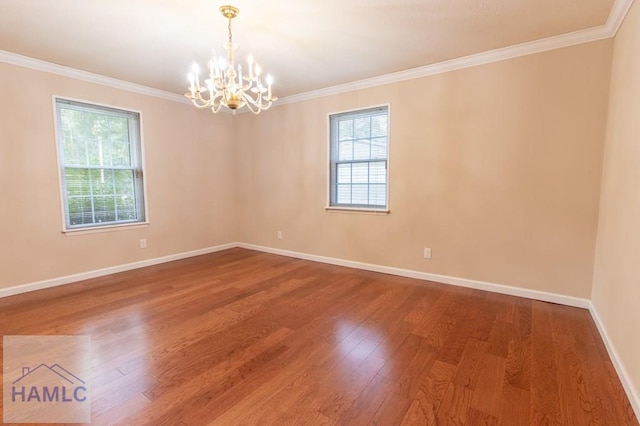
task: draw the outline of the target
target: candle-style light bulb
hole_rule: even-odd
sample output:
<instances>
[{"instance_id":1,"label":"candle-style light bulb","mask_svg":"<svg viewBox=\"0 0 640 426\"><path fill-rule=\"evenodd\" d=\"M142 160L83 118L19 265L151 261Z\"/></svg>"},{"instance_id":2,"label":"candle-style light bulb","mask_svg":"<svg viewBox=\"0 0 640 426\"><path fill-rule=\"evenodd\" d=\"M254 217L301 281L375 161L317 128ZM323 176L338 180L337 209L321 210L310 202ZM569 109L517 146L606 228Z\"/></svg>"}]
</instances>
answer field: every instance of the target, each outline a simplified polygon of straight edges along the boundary
<instances>
[{"instance_id":1,"label":"candle-style light bulb","mask_svg":"<svg viewBox=\"0 0 640 426\"><path fill-rule=\"evenodd\" d=\"M253 55L249 55L248 59L249 73L249 79L252 80L253 80L253 62L254 60Z\"/></svg>"},{"instance_id":2,"label":"candle-style light bulb","mask_svg":"<svg viewBox=\"0 0 640 426\"><path fill-rule=\"evenodd\" d=\"M188 80L190 84L189 87L189 89L192 97L195 93L195 85L194 87L195 78L194 74L190 72L188 75Z\"/></svg>"},{"instance_id":3,"label":"candle-style light bulb","mask_svg":"<svg viewBox=\"0 0 640 426\"><path fill-rule=\"evenodd\" d=\"M213 61L214 67L214 76L217 78L221 77L220 76L220 71L219 64L216 58L214 57Z\"/></svg>"},{"instance_id":4,"label":"candle-style light bulb","mask_svg":"<svg viewBox=\"0 0 640 426\"><path fill-rule=\"evenodd\" d=\"M218 61L218 65L220 69L219 73L220 75L219 76L223 81L226 79L225 72L227 65L225 59L222 57L220 57ZM225 84L227 83L222 83Z\"/></svg>"},{"instance_id":5,"label":"candle-style light bulb","mask_svg":"<svg viewBox=\"0 0 640 426\"><path fill-rule=\"evenodd\" d=\"M210 99L213 99L214 92L213 81L210 79L209 78L206 82L209 91L209 95Z\"/></svg>"},{"instance_id":6,"label":"candle-style light bulb","mask_svg":"<svg viewBox=\"0 0 640 426\"><path fill-rule=\"evenodd\" d=\"M271 88L273 82L273 78L271 75L267 75L266 80L266 82L268 86L268 99L269 101L272 97L272 93Z\"/></svg>"},{"instance_id":7,"label":"candle-style light bulb","mask_svg":"<svg viewBox=\"0 0 640 426\"><path fill-rule=\"evenodd\" d=\"M194 62L192 66L192 72L194 76L195 82L195 87L198 92L200 89L199 68L198 64Z\"/></svg>"}]
</instances>

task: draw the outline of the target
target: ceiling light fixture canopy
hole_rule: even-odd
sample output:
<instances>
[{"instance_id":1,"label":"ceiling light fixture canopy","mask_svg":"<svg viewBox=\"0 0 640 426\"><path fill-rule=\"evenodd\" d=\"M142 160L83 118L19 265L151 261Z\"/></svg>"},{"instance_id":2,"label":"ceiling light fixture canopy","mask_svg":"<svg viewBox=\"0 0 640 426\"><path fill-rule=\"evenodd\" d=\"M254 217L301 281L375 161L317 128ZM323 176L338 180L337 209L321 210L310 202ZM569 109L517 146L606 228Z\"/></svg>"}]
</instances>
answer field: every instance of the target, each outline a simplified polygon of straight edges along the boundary
<instances>
[{"instance_id":1,"label":"ceiling light fixture canopy","mask_svg":"<svg viewBox=\"0 0 640 426\"><path fill-rule=\"evenodd\" d=\"M232 110L234 114L239 109L245 106L254 114L258 114L263 110L267 110L278 97L273 96L271 87L273 82L272 76L267 75L263 83L262 77L263 72L260 66L253 61L253 56L249 56L248 61L247 74L243 74L242 66L234 62L234 52L238 47L233 43L231 22L239 13L239 9L233 6L226 5L219 8L220 12L228 21L228 40L223 46L226 51L226 57L216 58L215 50L210 61L208 78L204 79L204 85L200 85L199 66L195 62L189 74L189 91L185 95L197 108L211 108L213 113L218 113L223 106Z\"/></svg>"}]
</instances>

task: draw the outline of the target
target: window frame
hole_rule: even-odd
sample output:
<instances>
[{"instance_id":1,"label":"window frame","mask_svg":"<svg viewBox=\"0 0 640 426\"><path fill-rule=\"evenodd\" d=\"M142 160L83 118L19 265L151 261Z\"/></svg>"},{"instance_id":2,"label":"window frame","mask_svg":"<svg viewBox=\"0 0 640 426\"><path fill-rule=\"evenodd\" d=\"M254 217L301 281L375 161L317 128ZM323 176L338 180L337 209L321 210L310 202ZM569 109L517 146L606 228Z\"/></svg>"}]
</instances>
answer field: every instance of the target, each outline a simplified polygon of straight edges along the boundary
<instances>
[{"instance_id":1,"label":"window frame","mask_svg":"<svg viewBox=\"0 0 640 426\"><path fill-rule=\"evenodd\" d=\"M137 110L66 97L53 96L53 107L55 139L57 162L62 225L62 232L68 235L78 235L98 232L145 227L149 225L149 217L147 201L147 189L145 169L145 155L143 139L143 120L142 113ZM129 128L129 137L131 161L131 167L124 170L130 169L134 171L135 178L134 182L136 195L135 206L140 212L140 219L75 225L70 225L68 213L69 208L64 169L69 166L63 162L63 155L61 119L59 115L59 104L65 104L97 113L111 112L122 117L127 117L127 120L137 120L137 129ZM117 167L108 166L103 169L117 170ZM95 166L87 166L86 169L95 169Z\"/></svg>"},{"instance_id":2,"label":"window frame","mask_svg":"<svg viewBox=\"0 0 640 426\"><path fill-rule=\"evenodd\" d=\"M327 204L325 209L329 211L338 211L374 214L388 214L390 211L390 188L389 184L390 170L390 145L391 123L391 106L388 102L387 104L376 105L336 112L327 113L327 132L328 138L327 151L328 165L327 188ZM386 175L385 190L386 204L385 206L370 204L340 204L336 202L337 192L335 188L336 182L337 164L342 162L337 162L337 133L334 133L332 126L332 117L350 115L356 116L386 109L387 118L386 155L385 159L374 159L346 161L348 163L363 163L386 162Z\"/></svg>"}]
</instances>

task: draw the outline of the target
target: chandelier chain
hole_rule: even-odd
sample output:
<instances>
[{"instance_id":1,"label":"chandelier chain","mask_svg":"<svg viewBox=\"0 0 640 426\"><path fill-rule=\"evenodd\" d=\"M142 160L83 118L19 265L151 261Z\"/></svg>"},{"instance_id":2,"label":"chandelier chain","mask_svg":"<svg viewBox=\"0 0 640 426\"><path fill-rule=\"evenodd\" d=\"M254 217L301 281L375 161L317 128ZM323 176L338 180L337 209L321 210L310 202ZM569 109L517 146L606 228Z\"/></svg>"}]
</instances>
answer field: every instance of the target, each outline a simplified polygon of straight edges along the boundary
<instances>
[{"instance_id":1,"label":"chandelier chain","mask_svg":"<svg viewBox=\"0 0 640 426\"><path fill-rule=\"evenodd\" d=\"M231 66L233 65L233 61L234 55L233 50L234 50L233 46L232 33L232 17L228 17L228 39L229 51L228 49L229 62Z\"/></svg>"},{"instance_id":2,"label":"chandelier chain","mask_svg":"<svg viewBox=\"0 0 640 426\"><path fill-rule=\"evenodd\" d=\"M228 21L228 40L229 44L231 47L233 46L232 41L232 18L229 18Z\"/></svg>"}]
</instances>

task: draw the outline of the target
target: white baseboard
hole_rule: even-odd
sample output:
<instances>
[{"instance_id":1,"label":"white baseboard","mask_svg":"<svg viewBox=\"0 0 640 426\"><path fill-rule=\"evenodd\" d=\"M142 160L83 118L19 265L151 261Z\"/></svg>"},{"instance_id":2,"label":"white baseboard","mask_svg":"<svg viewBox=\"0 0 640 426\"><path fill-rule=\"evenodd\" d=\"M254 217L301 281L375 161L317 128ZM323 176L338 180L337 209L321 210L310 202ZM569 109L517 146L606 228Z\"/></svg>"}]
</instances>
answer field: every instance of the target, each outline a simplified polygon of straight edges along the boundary
<instances>
[{"instance_id":1,"label":"white baseboard","mask_svg":"<svg viewBox=\"0 0 640 426\"><path fill-rule=\"evenodd\" d=\"M89 279L126 271L178 260L219 251L231 248L238 247L237 243L226 244L207 248L161 257L105 268L41 281L4 288L0 288L0 298L6 297L47 288L59 286Z\"/></svg>"},{"instance_id":2,"label":"white baseboard","mask_svg":"<svg viewBox=\"0 0 640 426\"><path fill-rule=\"evenodd\" d=\"M640 394L633 384L613 344L608 335L607 330L592 302L589 302L589 306L588 308L602 338L612 362L637 418L640 419Z\"/></svg>"},{"instance_id":3,"label":"white baseboard","mask_svg":"<svg viewBox=\"0 0 640 426\"><path fill-rule=\"evenodd\" d=\"M365 263L315 255L243 243L239 243L238 247L286 256L319 262L394 275L423 280L431 281L492 292L510 295L581 308L588 309L590 304L588 299L515 287L499 284L468 279L435 274L411 270Z\"/></svg>"},{"instance_id":4,"label":"white baseboard","mask_svg":"<svg viewBox=\"0 0 640 426\"><path fill-rule=\"evenodd\" d=\"M538 300L565 305L589 309L591 302L587 299L515 287L499 284L468 279L435 274L411 270L365 263L309 254L244 243L238 243L234 242L217 246L115 266L97 270L30 283L0 289L0 298L62 285L116 273L206 254L237 247L302 259L382 273L448 284Z\"/></svg>"}]
</instances>

